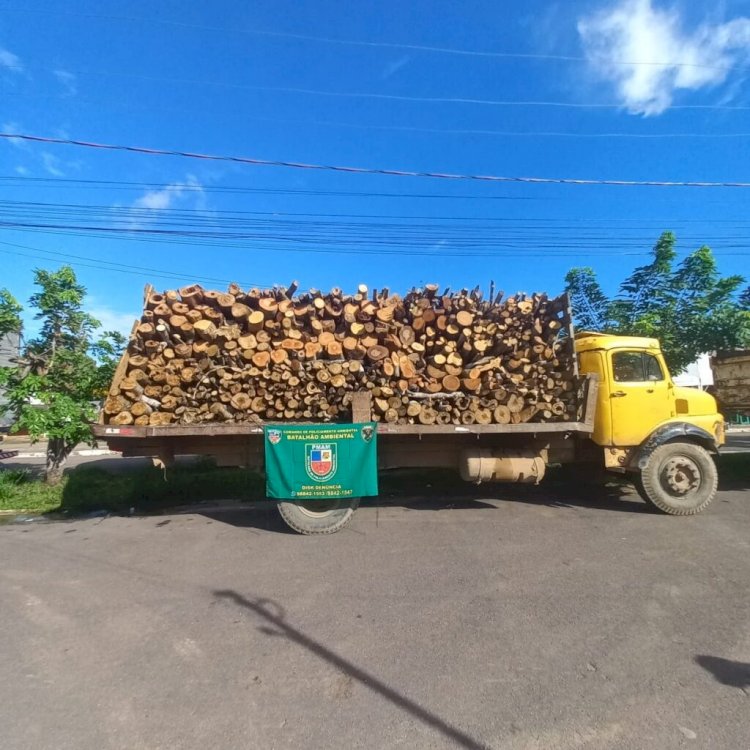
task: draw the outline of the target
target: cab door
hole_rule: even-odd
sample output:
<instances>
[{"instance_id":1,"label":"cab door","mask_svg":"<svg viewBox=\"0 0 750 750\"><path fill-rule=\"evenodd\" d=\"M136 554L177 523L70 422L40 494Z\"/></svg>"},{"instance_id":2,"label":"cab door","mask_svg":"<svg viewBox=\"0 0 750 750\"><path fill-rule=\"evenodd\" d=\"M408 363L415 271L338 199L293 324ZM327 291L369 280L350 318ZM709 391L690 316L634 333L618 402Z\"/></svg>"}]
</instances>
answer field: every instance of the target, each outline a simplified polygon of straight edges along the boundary
<instances>
[{"instance_id":1,"label":"cab door","mask_svg":"<svg viewBox=\"0 0 750 750\"><path fill-rule=\"evenodd\" d=\"M613 444L619 446L631 446L640 444L658 425L674 415L672 392L672 384L667 375L667 371L660 358L651 353L635 350L613 350L608 353L611 377L609 395L611 416Z\"/></svg>"}]
</instances>

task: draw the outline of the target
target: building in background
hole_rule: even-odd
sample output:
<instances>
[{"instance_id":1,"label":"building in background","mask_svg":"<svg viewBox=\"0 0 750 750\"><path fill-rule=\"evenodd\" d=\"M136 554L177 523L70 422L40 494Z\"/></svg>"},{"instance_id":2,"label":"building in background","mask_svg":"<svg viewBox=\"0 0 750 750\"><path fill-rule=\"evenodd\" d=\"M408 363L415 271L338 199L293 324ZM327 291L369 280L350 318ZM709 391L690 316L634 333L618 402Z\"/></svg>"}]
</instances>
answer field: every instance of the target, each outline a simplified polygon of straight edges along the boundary
<instances>
[{"instance_id":1,"label":"building in background","mask_svg":"<svg viewBox=\"0 0 750 750\"><path fill-rule=\"evenodd\" d=\"M692 364L681 373L673 378L675 385L685 387L694 387L703 390L714 384L713 373L711 367L710 358L708 354L703 354Z\"/></svg>"},{"instance_id":2,"label":"building in background","mask_svg":"<svg viewBox=\"0 0 750 750\"><path fill-rule=\"evenodd\" d=\"M0 339L0 367L6 367L14 364L13 360L19 356L20 352L20 333L10 333ZM0 415L0 429L5 429L10 426L12 420L9 415ZM5 403L2 389L0 392L0 407Z\"/></svg>"}]
</instances>

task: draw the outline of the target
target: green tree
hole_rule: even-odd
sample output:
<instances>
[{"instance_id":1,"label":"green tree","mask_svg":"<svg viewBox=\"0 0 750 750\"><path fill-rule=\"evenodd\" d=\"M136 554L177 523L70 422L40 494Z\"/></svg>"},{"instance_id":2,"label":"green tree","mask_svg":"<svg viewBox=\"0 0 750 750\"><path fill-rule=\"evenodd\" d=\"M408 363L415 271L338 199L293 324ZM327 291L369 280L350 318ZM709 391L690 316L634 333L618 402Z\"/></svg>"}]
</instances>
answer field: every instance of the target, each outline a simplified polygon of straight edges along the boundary
<instances>
[{"instance_id":1,"label":"green tree","mask_svg":"<svg viewBox=\"0 0 750 750\"><path fill-rule=\"evenodd\" d=\"M94 340L94 334L100 323L83 310L86 290L78 281L72 268L65 266L54 272L35 270L35 283L39 289L29 300L41 325L39 335L25 344L18 366L0 369L0 386L5 388L8 405L3 408L15 417L14 430L27 429L33 442L47 436L46 482L53 484L61 479L64 465L74 447L80 442L95 443L89 426L96 416L95 400L103 396L125 340L119 333L105 332L99 340Z\"/></svg>"},{"instance_id":2,"label":"green tree","mask_svg":"<svg viewBox=\"0 0 750 750\"><path fill-rule=\"evenodd\" d=\"M9 333L21 332L22 322L20 316L22 311L22 307L7 289L0 289L0 340Z\"/></svg>"},{"instance_id":3,"label":"green tree","mask_svg":"<svg viewBox=\"0 0 750 750\"><path fill-rule=\"evenodd\" d=\"M565 278L567 290L570 296L572 307L576 314L576 324L581 330L604 331L611 329L613 324L610 317L611 303L603 292L593 269L588 267L570 269Z\"/></svg>"},{"instance_id":4,"label":"green tree","mask_svg":"<svg viewBox=\"0 0 750 750\"><path fill-rule=\"evenodd\" d=\"M577 325L608 333L654 337L660 340L667 363L674 374L681 372L701 354L718 349L750 345L750 287L740 294L740 288L745 280L740 276L720 277L714 254L705 245L689 255L676 265L675 235L665 231L654 246L652 262L636 269L621 283L619 295L614 299L607 298L602 291L593 270L589 268L573 268L566 276L566 287L571 299Z\"/></svg>"}]
</instances>

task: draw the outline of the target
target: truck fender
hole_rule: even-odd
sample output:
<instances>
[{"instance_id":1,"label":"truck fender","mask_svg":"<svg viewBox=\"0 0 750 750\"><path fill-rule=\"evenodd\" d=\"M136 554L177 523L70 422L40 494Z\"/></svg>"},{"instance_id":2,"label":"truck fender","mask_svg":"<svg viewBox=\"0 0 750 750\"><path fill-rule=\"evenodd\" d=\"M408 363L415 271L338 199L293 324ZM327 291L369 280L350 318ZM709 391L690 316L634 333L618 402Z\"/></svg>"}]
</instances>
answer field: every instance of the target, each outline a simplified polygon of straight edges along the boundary
<instances>
[{"instance_id":1,"label":"truck fender","mask_svg":"<svg viewBox=\"0 0 750 750\"><path fill-rule=\"evenodd\" d=\"M697 444L709 451L718 454L718 447L714 436L706 430L686 422L670 422L659 427L641 444L631 464L642 470L646 465L651 455L656 448L670 441L681 440Z\"/></svg>"}]
</instances>

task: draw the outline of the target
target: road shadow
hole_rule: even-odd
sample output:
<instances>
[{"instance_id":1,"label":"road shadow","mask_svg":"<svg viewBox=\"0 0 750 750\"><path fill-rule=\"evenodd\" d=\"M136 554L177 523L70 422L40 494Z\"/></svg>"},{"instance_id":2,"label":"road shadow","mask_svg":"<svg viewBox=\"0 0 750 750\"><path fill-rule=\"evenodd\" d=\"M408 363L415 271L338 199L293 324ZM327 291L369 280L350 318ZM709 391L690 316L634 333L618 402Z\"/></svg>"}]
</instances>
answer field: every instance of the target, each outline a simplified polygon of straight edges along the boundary
<instances>
[{"instance_id":1,"label":"road shadow","mask_svg":"<svg viewBox=\"0 0 750 750\"><path fill-rule=\"evenodd\" d=\"M737 491L750 489L750 453L733 453L720 455L717 459L717 464L719 475L719 489Z\"/></svg>"},{"instance_id":2,"label":"road shadow","mask_svg":"<svg viewBox=\"0 0 750 750\"><path fill-rule=\"evenodd\" d=\"M568 483L554 483L547 485L486 484L480 487L466 483L445 489L425 488L418 494L397 494L392 491L387 495L362 498L360 508L398 508L422 512L499 511L505 504L512 503L558 508L562 511L580 509L603 510L624 513L655 514L655 510L641 499L630 486L618 484L604 484L600 486L576 487ZM240 528L257 529L275 533L296 534L282 520L274 500L261 500L243 505L221 508L193 508L189 511L210 519Z\"/></svg>"},{"instance_id":3,"label":"road shadow","mask_svg":"<svg viewBox=\"0 0 750 750\"><path fill-rule=\"evenodd\" d=\"M747 692L750 687L750 663L741 662L729 660L723 658L706 655L699 655L695 657L695 662L712 674L715 679L720 683L724 685L741 689Z\"/></svg>"},{"instance_id":4,"label":"road shadow","mask_svg":"<svg viewBox=\"0 0 750 750\"><path fill-rule=\"evenodd\" d=\"M470 485L460 493L453 489L432 495L425 494L410 497L384 496L362 498L360 508L402 508L408 511L431 512L455 512L475 510L498 511L505 503L543 506L565 510L586 509L645 514L657 512L626 487L610 487L590 488L586 491L569 487L560 487L505 485L483 485L482 497L477 497L477 487ZM191 508L191 512L216 521L240 528L262 530L275 533L297 534L283 522L273 499L225 508ZM350 526L349 531L355 530Z\"/></svg>"},{"instance_id":5,"label":"road shadow","mask_svg":"<svg viewBox=\"0 0 750 750\"><path fill-rule=\"evenodd\" d=\"M564 509L586 509L645 514L654 513L653 508L639 497L633 488L626 484L608 483L592 486L577 486L571 483L554 481L537 486L531 485L500 484L466 485L462 488L436 493L426 493L419 496L405 497L394 496L363 499L362 505L369 505L402 507L412 510L428 510L432 511L464 509L477 509L498 510L498 503L516 503Z\"/></svg>"},{"instance_id":6,"label":"road shadow","mask_svg":"<svg viewBox=\"0 0 750 750\"><path fill-rule=\"evenodd\" d=\"M195 511L203 517L239 528L254 529L283 534L298 535L282 520L275 501L270 500L257 502L248 507L224 508L199 510Z\"/></svg>"},{"instance_id":7,"label":"road shadow","mask_svg":"<svg viewBox=\"0 0 750 750\"><path fill-rule=\"evenodd\" d=\"M448 739L455 747L470 750L489 750L489 746L480 742L461 730L391 687L372 674L354 664L304 633L286 621L286 614L284 608L273 600L264 598L250 599L232 590L215 590L213 593L216 598L231 602L251 612L259 618L258 630L268 636L285 638L308 651L400 709Z\"/></svg>"}]
</instances>

